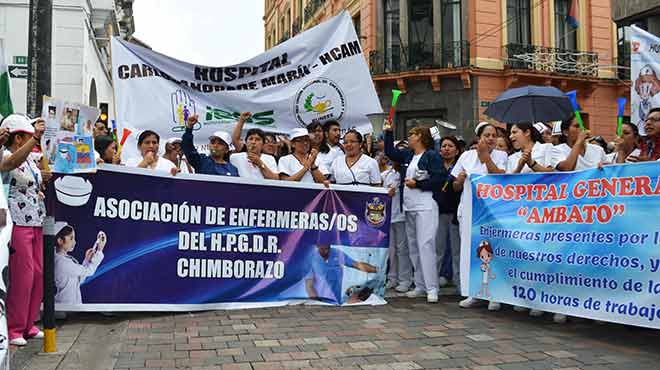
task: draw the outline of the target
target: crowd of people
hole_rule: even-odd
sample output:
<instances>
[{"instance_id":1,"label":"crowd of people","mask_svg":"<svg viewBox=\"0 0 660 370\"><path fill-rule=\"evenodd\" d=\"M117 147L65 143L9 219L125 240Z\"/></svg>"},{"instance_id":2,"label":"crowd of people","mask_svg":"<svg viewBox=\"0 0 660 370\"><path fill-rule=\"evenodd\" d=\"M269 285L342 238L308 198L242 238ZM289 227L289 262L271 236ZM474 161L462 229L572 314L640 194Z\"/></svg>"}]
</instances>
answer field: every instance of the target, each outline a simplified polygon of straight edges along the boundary
<instances>
[{"instance_id":1,"label":"crowd of people","mask_svg":"<svg viewBox=\"0 0 660 370\"><path fill-rule=\"evenodd\" d=\"M392 197L389 260L387 287L412 298L425 296L428 302L437 302L440 288L452 284L460 294L460 240L470 231L464 217L462 193L468 176L481 174L522 173L583 170L610 164L660 160L660 107L650 110L645 125L646 137L640 137L636 125L624 124L621 136L609 145L604 140L591 137L572 117L554 124L524 123L509 125L506 130L486 122L479 123L475 130L476 140L469 145L459 138L452 136L441 137L427 127L413 127L405 140L396 141L390 128L375 140L355 130L348 130L343 135L338 121L316 122L305 128L295 129L285 137L253 128L240 137L250 113L242 113L232 133L217 131L208 138L208 153L200 153L194 145L193 128L198 122L197 116L189 117L183 136L165 139L164 153L160 154L161 137L156 132L147 130L140 133L137 142L140 155L122 162L117 145L106 125L98 121L93 128L97 162L177 173L200 174L313 183L373 186L384 186ZM44 120L14 114L4 118L0 126L0 145L5 147L0 165L5 194L0 199L0 226L12 225L9 279L6 307L10 344L25 345L27 339L44 336L34 323L38 316L43 293L42 268L44 205L44 185L52 175L41 165L39 145L45 130ZM73 232L65 227L55 246L62 254L61 260L68 264L73 257L67 255L75 246ZM87 251L85 261L102 260L102 248ZM460 301L460 306L466 308L487 303L472 297ZM502 306L497 302L487 302L488 310L499 310ZM555 313L554 320L562 323L567 317ZM538 316L544 313L533 309L529 315Z\"/></svg>"}]
</instances>

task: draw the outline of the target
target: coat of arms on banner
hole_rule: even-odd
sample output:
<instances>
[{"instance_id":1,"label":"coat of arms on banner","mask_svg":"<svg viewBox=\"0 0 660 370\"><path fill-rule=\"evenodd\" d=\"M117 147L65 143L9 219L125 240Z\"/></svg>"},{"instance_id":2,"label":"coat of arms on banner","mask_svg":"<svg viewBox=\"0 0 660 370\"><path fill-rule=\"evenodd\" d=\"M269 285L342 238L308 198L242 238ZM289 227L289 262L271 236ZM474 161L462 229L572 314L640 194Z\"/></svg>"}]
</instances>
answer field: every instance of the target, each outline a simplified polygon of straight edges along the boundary
<instances>
[{"instance_id":1,"label":"coat of arms on banner","mask_svg":"<svg viewBox=\"0 0 660 370\"><path fill-rule=\"evenodd\" d=\"M366 203L365 214L365 218L369 224L375 227L379 227L383 225L385 221L386 217L385 203L378 197L373 197L372 200Z\"/></svg>"},{"instance_id":2,"label":"coat of arms on banner","mask_svg":"<svg viewBox=\"0 0 660 370\"><path fill-rule=\"evenodd\" d=\"M344 93L334 81L324 78L320 78L310 82L300 89L296 95L294 106L294 114L299 124L304 127L313 122L318 121L334 120L339 121L343 118L346 108L346 101Z\"/></svg>"}]
</instances>

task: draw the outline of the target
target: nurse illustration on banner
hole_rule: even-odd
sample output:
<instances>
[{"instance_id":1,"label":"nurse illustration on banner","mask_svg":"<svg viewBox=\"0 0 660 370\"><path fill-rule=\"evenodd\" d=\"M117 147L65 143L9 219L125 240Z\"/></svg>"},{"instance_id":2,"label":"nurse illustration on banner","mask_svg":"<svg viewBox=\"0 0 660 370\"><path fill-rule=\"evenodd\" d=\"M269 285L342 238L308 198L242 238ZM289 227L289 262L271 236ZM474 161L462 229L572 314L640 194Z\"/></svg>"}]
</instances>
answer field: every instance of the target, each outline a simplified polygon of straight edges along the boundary
<instances>
[{"instance_id":1,"label":"nurse illustration on banner","mask_svg":"<svg viewBox=\"0 0 660 370\"><path fill-rule=\"evenodd\" d=\"M55 238L56 244L55 246L56 250L54 262L55 288L56 286L55 302L59 304L82 304L82 298L80 286L86 278L93 275L102 261L104 257L103 251L107 242L107 236L103 231L99 231L95 244L85 252L84 262L80 263L73 257L68 254L74 250L76 245L75 232L74 228L64 222L59 222L55 224L56 233Z\"/></svg>"},{"instance_id":2,"label":"nurse illustration on banner","mask_svg":"<svg viewBox=\"0 0 660 370\"><path fill-rule=\"evenodd\" d=\"M491 270L490 262L492 262L493 254L493 250L489 242L484 240L479 245L477 249L477 254L482 262L480 268L482 272L482 278L480 291L479 296L486 299L490 299L491 296L489 288L489 284L490 280L494 280L496 276Z\"/></svg>"}]
</instances>

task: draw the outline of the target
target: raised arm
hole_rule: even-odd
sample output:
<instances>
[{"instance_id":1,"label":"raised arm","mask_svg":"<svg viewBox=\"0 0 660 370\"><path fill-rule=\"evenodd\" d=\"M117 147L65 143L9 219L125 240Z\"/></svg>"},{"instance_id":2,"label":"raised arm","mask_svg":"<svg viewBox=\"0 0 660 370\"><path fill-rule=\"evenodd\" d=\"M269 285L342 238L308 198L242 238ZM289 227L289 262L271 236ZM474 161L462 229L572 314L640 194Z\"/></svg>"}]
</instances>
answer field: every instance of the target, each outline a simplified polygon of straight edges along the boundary
<instances>
[{"instance_id":1,"label":"raised arm","mask_svg":"<svg viewBox=\"0 0 660 370\"><path fill-rule=\"evenodd\" d=\"M188 118L187 126L185 131L182 137L182 142L181 147L184 154L190 165L196 169L198 169L201 163L201 158L193 143L193 129L194 125L198 122L198 117L199 116L195 115Z\"/></svg>"},{"instance_id":2,"label":"raised arm","mask_svg":"<svg viewBox=\"0 0 660 370\"><path fill-rule=\"evenodd\" d=\"M17 150L11 154L3 157L2 162L0 164L0 171L5 172L15 169L21 165L28 157L35 145L39 143L45 130L45 122L40 118L35 124L35 132L32 138L31 138Z\"/></svg>"},{"instance_id":3,"label":"raised arm","mask_svg":"<svg viewBox=\"0 0 660 370\"><path fill-rule=\"evenodd\" d=\"M384 148L386 156L391 160L402 164L405 160L406 155L406 151L400 150L394 147L393 142L394 141L393 136L393 131L390 129L386 129L384 132Z\"/></svg>"},{"instance_id":4,"label":"raised arm","mask_svg":"<svg viewBox=\"0 0 660 370\"><path fill-rule=\"evenodd\" d=\"M235 148L235 152L239 152L243 149L244 143L240 138L245 123L251 116L251 112L242 112L239 117L239 119L232 132L232 142Z\"/></svg>"}]
</instances>

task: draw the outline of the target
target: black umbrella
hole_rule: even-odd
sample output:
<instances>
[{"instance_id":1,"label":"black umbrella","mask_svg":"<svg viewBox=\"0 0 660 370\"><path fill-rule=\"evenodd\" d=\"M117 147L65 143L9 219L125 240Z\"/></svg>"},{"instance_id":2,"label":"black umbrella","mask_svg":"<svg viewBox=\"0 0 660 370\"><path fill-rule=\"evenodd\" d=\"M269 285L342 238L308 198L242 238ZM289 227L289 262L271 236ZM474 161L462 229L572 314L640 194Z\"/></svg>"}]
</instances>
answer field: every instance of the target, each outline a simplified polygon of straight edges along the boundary
<instances>
[{"instance_id":1,"label":"black umbrella","mask_svg":"<svg viewBox=\"0 0 660 370\"><path fill-rule=\"evenodd\" d=\"M507 90L497 97L489 106L484 113L488 116L501 122L510 124L519 123L528 123L558 121L571 117L574 113L570 100L563 92L556 88L545 86L528 86Z\"/></svg>"}]
</instances>

